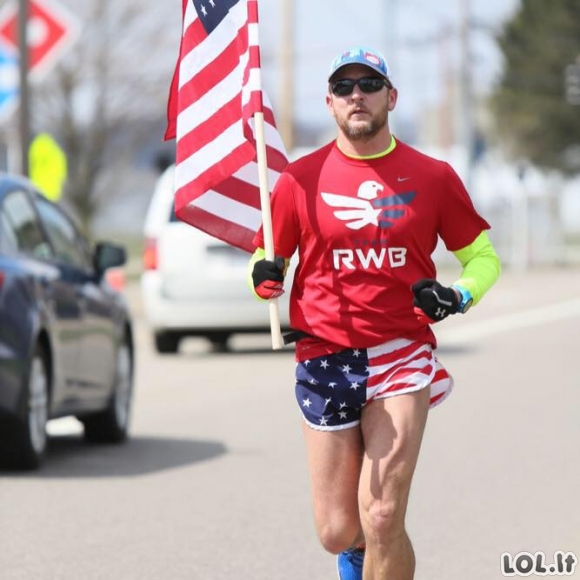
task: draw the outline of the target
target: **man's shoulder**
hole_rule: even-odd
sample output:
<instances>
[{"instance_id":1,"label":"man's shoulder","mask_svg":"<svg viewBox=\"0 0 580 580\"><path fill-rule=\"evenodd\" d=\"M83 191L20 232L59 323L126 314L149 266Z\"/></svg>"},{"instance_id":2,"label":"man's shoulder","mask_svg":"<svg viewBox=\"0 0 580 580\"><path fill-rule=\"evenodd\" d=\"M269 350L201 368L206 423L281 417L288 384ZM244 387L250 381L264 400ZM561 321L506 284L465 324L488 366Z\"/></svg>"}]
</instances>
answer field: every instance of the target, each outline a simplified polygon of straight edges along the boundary
<instances>
[{"instance_id":1,"label":"man's shoulder","mask_svg":"<svg viewBox=\"0 0 580 580\"><path fill-rule=\"evenodd\" d=\"M446 161L438 159L419 150L401 141L397 140L397 149L399 150L399 154L405 156L406 160L412 161L423 164L427 167L431 166L434 169L443 169L448 165Z\"/></svg>"},{"instance_id":2,"label":"man's shoulder","mask_svg":"<svg viewBox=\"0 0 580 580\"><path fill-rule=\"evenodd\" d=\"M320 171L321 165L324 161L332 152L335 146L334 141L323 146L308 152L291 161L286 168L286 171L297 177L308 173L315 170Z\"/></svg>"}]
</instances>

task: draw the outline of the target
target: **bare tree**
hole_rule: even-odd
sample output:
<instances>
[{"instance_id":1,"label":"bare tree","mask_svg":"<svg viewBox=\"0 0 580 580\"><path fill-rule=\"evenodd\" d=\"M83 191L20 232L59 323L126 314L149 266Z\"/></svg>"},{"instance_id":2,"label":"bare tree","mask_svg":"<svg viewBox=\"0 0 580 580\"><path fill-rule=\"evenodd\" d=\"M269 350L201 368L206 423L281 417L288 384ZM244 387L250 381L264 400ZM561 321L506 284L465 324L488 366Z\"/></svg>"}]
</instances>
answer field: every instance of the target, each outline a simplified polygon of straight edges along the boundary
<instances>
[{"instance_id":1,"label":"bare tree","mask_svg":"<svg viewBox=\"0 0 580 580\"><path fill-rule=\"evenodd\" d=\"M67 156L69 171L65 195L85 230L90 233L91 223L106 200L115 193L114 185L118 180L120 168L130 160L136 147L143 138L142 126L150 126L153 120L161 120L165 114L169 86L176 59L180 35L180 3L151 0L125 0L118 2L103 0L66 1L83 25L80 37L65 57L42 84L34 87L32 98L32 124L34 131L49 131L63 148Z\"/></svg>"}]
</instances>

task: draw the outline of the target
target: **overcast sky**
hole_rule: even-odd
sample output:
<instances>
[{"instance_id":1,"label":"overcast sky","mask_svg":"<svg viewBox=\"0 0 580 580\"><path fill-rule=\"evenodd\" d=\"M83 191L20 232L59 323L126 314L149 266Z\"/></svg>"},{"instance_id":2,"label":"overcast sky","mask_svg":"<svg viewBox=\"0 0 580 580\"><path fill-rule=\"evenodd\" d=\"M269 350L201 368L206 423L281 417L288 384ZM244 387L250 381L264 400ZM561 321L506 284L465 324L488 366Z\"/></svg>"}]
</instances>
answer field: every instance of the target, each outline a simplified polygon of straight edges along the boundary
<instances>
[{"instance_id":1,"label":"overcast sky","mask_svg":"<svg viewBox=\"0 0 580 580\"><path fill-rule=\"evenodd\" d=\"M295 119L316 122L327 117L324 101L326 76L330 63L336 55L353 45L362 44L373 46L383 52L393 72L393 76L400 93L397 115L413 117L421 107L438 101L441 93L441 66L445 59L451 67L456 67L461 53L458 38L462 3L470 4L473 25L471 36L474 87L480 92L486 92L501 72L502 60L494 39L494 33L517 9L520 0L448 0L436 3L431 0L295 0ZM281 81L279 71L281 6L285 0L266 0L259 3L264 76L263 84L276 104ZM447 45L436 40L443 35L448 38Z\"/></svg>"}]
</instances>

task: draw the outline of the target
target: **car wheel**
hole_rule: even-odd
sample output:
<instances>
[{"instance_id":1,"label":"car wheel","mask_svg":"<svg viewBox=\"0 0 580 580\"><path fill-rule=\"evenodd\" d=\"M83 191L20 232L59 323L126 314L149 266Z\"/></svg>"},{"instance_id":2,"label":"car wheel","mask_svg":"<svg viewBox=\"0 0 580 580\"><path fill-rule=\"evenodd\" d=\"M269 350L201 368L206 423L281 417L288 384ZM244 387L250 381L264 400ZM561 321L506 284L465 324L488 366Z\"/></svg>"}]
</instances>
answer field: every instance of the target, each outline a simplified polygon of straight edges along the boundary
<instances>
[{"instance_id":1,"label":"car wheel","mask_svg":"<svg viewBox=\"0 0 580 580\"><path fill-rule=\"evenodd\" d=\"M23 393L24 397L23 411L21 416L14 422L13 427L7 441L13 440L8 448L3 448L2 460L7 466L19 469L37 469L41 464L44 457L47 445L47 438L46 425L48 420L49 392L50 381L48 357L45 349L39 344L36 348L29 366L29 371L25 381Z\"/></svg>"},{"instance_id":2,"label":"car wheel","mask_svg":"<svg viewBox=\"0 0 580 580\"><path fill-rule=\"evenodd\" d=\"M173 354L178 352L180 339L178 335L170 332L155 332L154 337L155 347L158 353L163 354Z\"/></svg>"},{"instance_id":3,"label":"car wheel","mask_svg":"<svg viewBox=\"0 0 580 580\"><path fill-rule=\"evenodd\" d=\"M128 341L124 341L118 349L114 389L108 406L104 411L79 418L84 425L84 435L86 440L90 442L107 443L117 443L127 440L133 391L133 367L132 352Z\"/></svg>"},{"instance_id":4,"label":"car wheel","mask_svg":"<svg viewBox=\"0 0 580 580\"><path fill-rule=\"evenodd\" d=\"M213 352L220 353L225 353L229 351L229 347L228 342L231 335L228 333L216 333L218 334L213 334L208 337L212 345Z\"/></svg>"}]
</instances>

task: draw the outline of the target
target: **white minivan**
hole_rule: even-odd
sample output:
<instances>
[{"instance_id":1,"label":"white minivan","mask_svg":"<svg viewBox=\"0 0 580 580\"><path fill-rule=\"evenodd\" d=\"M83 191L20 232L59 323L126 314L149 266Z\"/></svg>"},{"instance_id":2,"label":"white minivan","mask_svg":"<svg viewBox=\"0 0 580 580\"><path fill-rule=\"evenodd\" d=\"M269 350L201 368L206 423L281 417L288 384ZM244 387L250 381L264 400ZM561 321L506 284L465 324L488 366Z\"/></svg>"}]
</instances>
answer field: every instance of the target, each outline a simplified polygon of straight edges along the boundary
<instances>
[{"instance_id":1,"label":"white minivan","mask_svg":"<svg viewBox=\"0 0 580 580\"><path fill-rule=\"evenodd\" d=\"M177 353L181 339L188 336L202 336L210 340L216 350L226 351L231 335L241 333L270 332L269 311L267 303L254 297L247 283L247 266L250 254L227 244L177 219L173 207L174 183L174 165L164 171L157 183L145 219L144 234L143 273L140 280L145 318L152 331L156 350L160 353ZM288 329L288 291L278 300L282 330ZM290 278L286 286L290 290Z\"/></svg>"}]
</instances>

